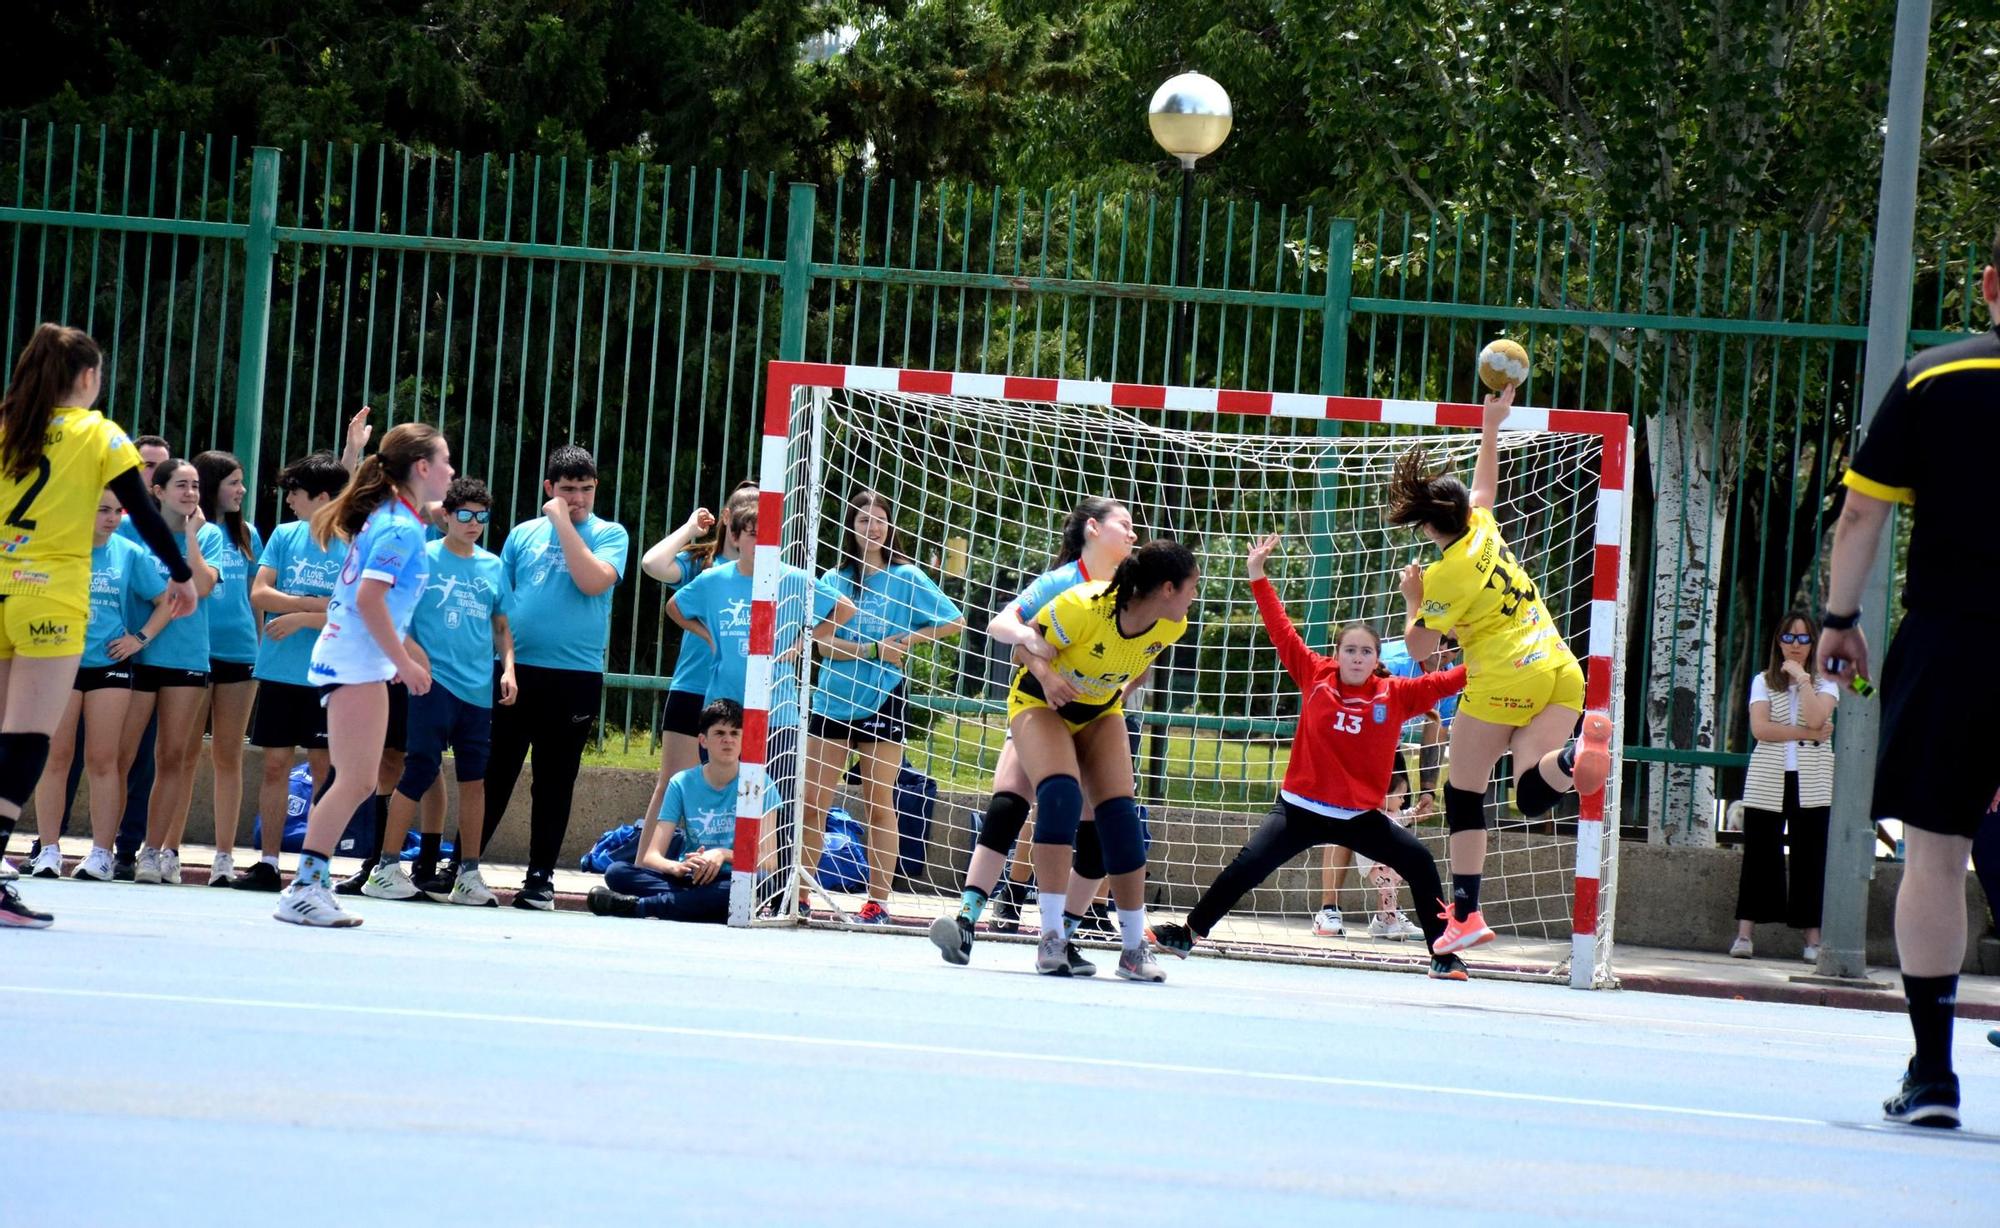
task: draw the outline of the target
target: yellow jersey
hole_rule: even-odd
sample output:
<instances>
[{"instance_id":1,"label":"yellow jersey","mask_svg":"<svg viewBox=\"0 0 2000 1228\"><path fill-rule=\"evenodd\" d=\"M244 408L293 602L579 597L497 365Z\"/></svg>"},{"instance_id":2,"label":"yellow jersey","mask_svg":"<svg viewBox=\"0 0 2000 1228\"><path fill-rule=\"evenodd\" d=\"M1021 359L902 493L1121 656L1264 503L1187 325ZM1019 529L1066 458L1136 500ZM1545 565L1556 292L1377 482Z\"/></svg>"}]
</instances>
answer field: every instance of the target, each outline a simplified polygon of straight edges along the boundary
<instances>
[{"instance_id":1,"label":"yellow jersey","mask_svg":"<svg viewBox=\"0 0 2000 1228\"><path fill-rule=\"evenodd\" d=\"M120 474L143 463L124 430L95 410L60 406L52 412L39 461L21 478L0 476L0 595L43 594L80 603L88 601L94 516L101 492Z\"/></svg>"},{"instance_id":2,"label":"yellow jersey","mask_svg":"<svg viewBox=\"0 0 2000 1228\"><path fill-rule=\"evenodd\" d=\"M1575 658L1543 606L1535 584L1506 545L1490 509L1474 507L1465 534L1443 549L1442 557L1424 570L1424 593L1416 624L1440 633L1455 632L1464 651L1469 680L1506 673L1521 675L1538 674L1576 663Z\"/></svg>"},{"instance_id":3,"label":"yellow jersey","mask_svg":"<svg viewBox=\"0 0 2000 1228\"><path fill-rule=\"evenodd\" d=\"M1125 685L1144 672L1159 654L1186 634L1187 620L1158 620L1130 638L1120 631L1108 580L1075 585L1045 605L1033 620L1059 649L1051 665L1076 688L1077 698L1056 711L1072 725L1083 724L1120 706ZM1045 701L1040 681L1025 669L1018 671L1012 686L1017 695L1036 701Z\"/></svg>"}]
</instances>

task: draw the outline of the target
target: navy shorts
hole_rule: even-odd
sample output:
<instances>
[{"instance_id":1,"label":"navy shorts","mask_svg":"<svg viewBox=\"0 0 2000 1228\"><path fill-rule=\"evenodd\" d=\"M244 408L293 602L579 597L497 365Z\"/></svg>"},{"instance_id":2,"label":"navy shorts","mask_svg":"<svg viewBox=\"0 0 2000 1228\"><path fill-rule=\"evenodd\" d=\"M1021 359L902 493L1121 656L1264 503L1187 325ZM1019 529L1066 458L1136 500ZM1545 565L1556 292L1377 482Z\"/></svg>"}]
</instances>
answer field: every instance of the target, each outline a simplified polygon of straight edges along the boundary
<instances>
[{"instance_id":1,"label":"navy shorts","mask_svg":"<svg viewBox=\"0 0 2000 1228\"><path fill-rule=\"evenodd\" d=\"M454 753L456 776L460 783L484 780L490 755L493 707L471 704L457 697L448 687L436 683L425 695L408 697L408 732L404 772L396 790L411 799L421 799L441 773L443 752L448 748Z\"/></svg>"}]
</instances>

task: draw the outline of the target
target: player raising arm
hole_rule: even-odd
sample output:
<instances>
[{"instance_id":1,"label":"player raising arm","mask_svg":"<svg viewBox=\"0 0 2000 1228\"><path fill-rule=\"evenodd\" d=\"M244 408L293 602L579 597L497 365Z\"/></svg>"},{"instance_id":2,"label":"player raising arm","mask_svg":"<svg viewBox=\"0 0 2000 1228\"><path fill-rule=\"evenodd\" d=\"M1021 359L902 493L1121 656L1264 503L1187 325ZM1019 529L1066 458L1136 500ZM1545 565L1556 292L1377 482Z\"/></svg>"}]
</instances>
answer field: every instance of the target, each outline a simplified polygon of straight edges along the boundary
<instances>
[{"instance_id":1,"label":"player raising arm","mask_svg":"<svg viewBox=\"0 0 2000 1228\"><path fill-rule=\"evenodd\" d=\"M1257 608L1283 665L1303 694L1302 706L1281 793L1257 831L1202 896L1184 924L1158 925L1153 937L1161 947L1183 957L1243 897L1287 861L1317 844L1340 844L1395 871L1407 881L1432 953L1432 978L1466 980L1464 962L1438 945L1446 927L1432 907L1442 893L1434 861L1415 836L1382 813L1403 722L1428 710L1465 686L1466 668L1456 667L1411 679L1389 676L1379 665L1379 635L1363 623L1342 628L1332 657L1312 652L1294 628L1264 568L1280 539L1273 534L1256 542L1249 553L1247 570Z\"/></svg>"}]
</instances>

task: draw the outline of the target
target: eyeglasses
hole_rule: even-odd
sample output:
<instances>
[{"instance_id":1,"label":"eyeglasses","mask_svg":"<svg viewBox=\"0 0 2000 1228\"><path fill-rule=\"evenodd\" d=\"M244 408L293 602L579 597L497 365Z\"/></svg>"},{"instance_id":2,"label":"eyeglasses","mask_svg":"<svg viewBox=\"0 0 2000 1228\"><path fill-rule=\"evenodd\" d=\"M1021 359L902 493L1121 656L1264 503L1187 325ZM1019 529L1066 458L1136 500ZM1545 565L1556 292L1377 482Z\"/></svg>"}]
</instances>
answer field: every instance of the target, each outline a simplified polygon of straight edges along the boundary
<instances>
[{"instance_id":1,"label":"eyeglasses","mask_svg":"<svg viewBox=\"0 0 2000 1228\"><path fill-rule=\"evenodd\" d=\"M1791 645L1806 645L1811 643L1813 637L1808 633L1783 633L1778 637L1781 643Z\"/></svg>"},{"instance_id":2,"label":"eyeglasses","mask_svg":"<svg viewBox=\"0 0 2000 1228\"><path fill-rule=\"evenodd\" d=\"M457 522L487 524L490 518L490 511L475 511L466 508L454 509L452 515Z\"/></svg>"}]
</instances>

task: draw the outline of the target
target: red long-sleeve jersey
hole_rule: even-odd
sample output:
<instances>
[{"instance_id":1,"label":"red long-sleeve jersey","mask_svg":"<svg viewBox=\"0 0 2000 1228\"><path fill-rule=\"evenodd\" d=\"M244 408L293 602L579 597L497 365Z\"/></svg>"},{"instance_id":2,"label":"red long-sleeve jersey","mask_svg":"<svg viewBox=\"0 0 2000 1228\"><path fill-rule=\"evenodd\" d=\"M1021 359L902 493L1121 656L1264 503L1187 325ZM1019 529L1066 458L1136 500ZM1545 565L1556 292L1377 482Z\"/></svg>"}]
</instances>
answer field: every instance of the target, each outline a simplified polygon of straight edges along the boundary
<instances>
[{"instance_id":1,"label":"red long-sleeve jersey","mask_svg":"<svg viewBox=\"0 0 2000 1228\"><path fill-rule=\"evenodd\" d=\"M1371 676L1358 686L1347 686L1338 679L1338 659L1311 652L1293 626L1269 579L1259 579L1251 585L1257 608L1283 665L1303 693L1303 703L1283 784L1284 792L1323 805L1358 811L1381 808L1385 799L1403 723L1465 687L1466 672L1463 666L1414 678Z\"/></svg>"}]
</instances>

